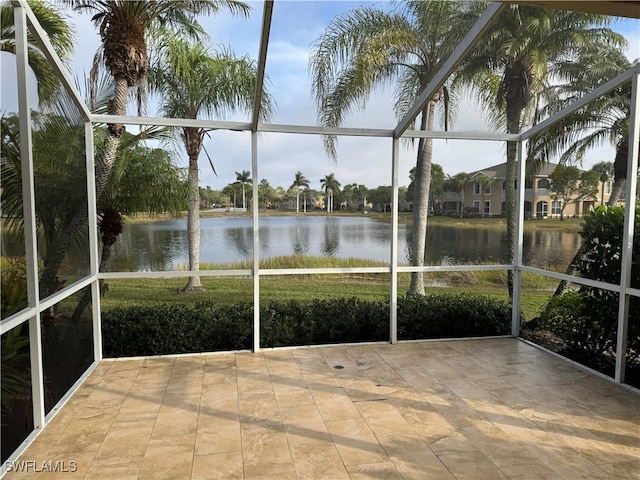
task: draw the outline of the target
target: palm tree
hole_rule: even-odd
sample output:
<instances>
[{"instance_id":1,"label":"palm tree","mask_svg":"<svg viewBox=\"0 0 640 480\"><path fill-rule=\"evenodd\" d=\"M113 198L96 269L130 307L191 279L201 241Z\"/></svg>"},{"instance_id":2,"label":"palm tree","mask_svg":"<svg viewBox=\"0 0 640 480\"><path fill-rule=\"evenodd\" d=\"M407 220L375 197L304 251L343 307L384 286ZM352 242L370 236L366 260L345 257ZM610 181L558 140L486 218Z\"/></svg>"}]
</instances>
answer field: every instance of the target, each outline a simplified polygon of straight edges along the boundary
<instances>
[{"instance_id":1,"label":"palm tree","mask_svg":"<svg viewBox=\"0 0 640 480\"><path fill-rule=\"evenodd\" d=\"M53 4L48 4L39 0L29 2L29 6L38 20L43 29L47 33L52 46L64 63L72 56L75 32L72 26L68 23L68 19L60 9ZM60 86L60 82L40 46L29 30L27 34L29 64L36 78L39 101L42 106L56 100ZM0 51L8 52L14 54L16 46L15 41L14 8L5 0L0 7Z\"/></svg>"},{"instance_id":2,"label":"palm tree","mask_svg":"<svg viewBox=\"0 0 640 480\"><path fill-rule=\"evenodd\" d=\"M321 187L325 192L327 200L327 212L330 213L333 211L333 203L334 195L339 193L341 185L335 177L334 173L330 173L320 180Z\"/></svg>"},{"instance_id":3,"label":"palm tree","mask_svg":"<svg viewBox=\"0 0 640 480\"><path fill-rule=\"evenodd\" d=\"M112 249L123 229L127 216L141 212L151 215L168 212L177 215L184 211L188 189L183 171L175 166L173 157L166 151L158 148L149 148L142 145L142 138L153 138L154 133L147 130L137 135L124 133L118 153L104 192L98 204L98 224L102 245L102 249L99 267L100 272L107 271ZM78 321L91 299L91 291L87 288L73 314L72 320ZM103 282L101 279L100 284L102 289Z\"/></svg>"},{"instance_id":4,"label":"palm tree","mask_svg":"<svg viewBox=\"0 0 640 480\"><path fill-rule=\"evenodd\" d=\"M608 42L621 42L622 38L603 26L608 22L607 17L596 15L518 5L510 5L498 18L466 60L457 79L470 81L476 87L480 101L489 107L494 124L510 134L519 134L524 126L532 123L533 100L547 85L549 75L554 73L555 81L564 80L562 65L575 58L580 49ZM507 142L506 157L505 202L507 221L507 245L509 256L513 256L515 248L515 210L516 206L515 189L517 153L517 142ZM513 271L508 271L508 288L510 299L513 294Z\"/></svg>"},{"instance_id":5,"label":"palm tree","mask_svg":"<svg viewBox=\"0 0 640 480\"><path fill-rule=\"evenodd\" d=\"M529 156L543 161L555 155L560 155L560 162L580 162L587 151L604 143L608 143L616 148L613 170L603 166L598 172L603 177L608 177L604 182L613 177L615 181L608 203L611 207L616 204L624 190L628 158L628 134L629 130L631 87L630 82L594 100L588 107L571 114L536 136L531 143ZM576 61L563 64L561 69L569 81L550 89L556 101L550 103L539 110L538 117L542 118L552 114L618 75L629 69L632 65L620 47L625 44L623 40L609 45L597 45L581 50Z\"/></svg>"},{"instance_id":6,"label":"palm tree","mask_svg":"<svg viewBox=\"0 0 640 480\"><path fill-rule=\"evenodd\" d=\"M253 107L253 100L256 86L257 64L246 57L237 58L230 50L212 54L203 44L192 45L182 39L174 39L165 43L161 49L161 54L149 71L149 83L152 89L160 94L162 101L162 109L165 116L195 119L203 117L223 116L230 111L239 110L250 112ZM198 159L203 148L204 137L208 129L195 127L184 127L178 130L189 160L189 170L188 181L190 188L188 198L188 217L187 221L189 256L189 271L199 271L200 224L199 217L200 200L199 195L199 178ZM261 110L261 118L268 118L272 109L270 96L265 93ZM184 290L190 292L202 290L200 278L191 276ZM245 207L244 183L243 181L243 207ZM249 171L245 173L249 183Z\"/></svg>"},{"instance_id":7,"label":"palm tree","mask_svg":"<svg viewBox=\"0 0 640 480\"><path fill-rule=\"evenodd\" d=\"M449 185L456 193L460 194L460 202L459 217L463 219L464 205L464 192L467 185L472 181L472 177L467 173L461 172L449 178Z\"/></svg>"},{"instance_id":8,"label":"palm tree","mask_svg":"<svg viewBox=\"0 0 640 480\"><path fill-rule=\"evenodd\" d=\"M297 171L295 175L295 179L290 188L296 188L296 213L299 213L299 204L300 188L302 187L309 188L310 184L309 180L305 178L301 171Z\"/></svg>"},{"instance_id":9,"label":"palm tree","mask_svg":"<svg viewBox=\"0 0 640 480\"><path fill-rule=\"evenodd\" d=\"M247 15L250 7L236 0L158 0L151 2L143 0L61 0L76 11L93 13L92 20L99 29L102 42L101 49L95 57L96 64L103 62L115 81L114 95L108 104L108 113L117 116L125 115L129 88L136 87L140 92L146 78L149 61L147 46L147 36L151 33L169 35L179 33L198 39L206 35L197 21L196 15L214 13L225 7L235 13ZM66 232L52 248L40 280L40 290L43 297L55 291L55 277L72 239L86 221L86 211L82 211L70 222ZM104 190L111 170L115 161L120 141L125 129L123 124L107 124L108 134L105 138L102 153L96 160L96 198L100 198Z\"/></svg>"},{"instance_id":10,"label":"palm tree","mask_svg":"<svg viewBox=\"0 0 640 480\"><path fill-rule=\"evenodd\" d=\"M252 184L252 180L250 177L250 172L246 170L241 171L243 172L235 172L236 176L237 184L241 186L242 192L242 208L246 210L246 196L245 187Z\"/></svg>"},{"instance_id":11,"label":"palm tree","mask_svg":"<svg viewBox=\"0 0 640 480\"><path fill-rule=\"evenodd\" d=\"M398 118L402 117L429 83L443 61L447 59L477 16L475 3L428 0L404 0L396 12L388 13L369 7L361 7L335 19L318 40L310 57L314 91L320 124L331 127L339 126L350 109L362 107L374 88L395 83L396 89L395 111ZM424 262L431 164L433 148L431 139L420 139L417 150L413 220L412 266L422 266ZM423 130L433 130L436 105L443 105L446 129L449 100L449 90L445 86L435 93L421 113L419 128ZM423 272L413 272L409 294L424 295ZM325 139L326 151L335 158L335 138L328 135Z\"/></svg>"}]
</instances>

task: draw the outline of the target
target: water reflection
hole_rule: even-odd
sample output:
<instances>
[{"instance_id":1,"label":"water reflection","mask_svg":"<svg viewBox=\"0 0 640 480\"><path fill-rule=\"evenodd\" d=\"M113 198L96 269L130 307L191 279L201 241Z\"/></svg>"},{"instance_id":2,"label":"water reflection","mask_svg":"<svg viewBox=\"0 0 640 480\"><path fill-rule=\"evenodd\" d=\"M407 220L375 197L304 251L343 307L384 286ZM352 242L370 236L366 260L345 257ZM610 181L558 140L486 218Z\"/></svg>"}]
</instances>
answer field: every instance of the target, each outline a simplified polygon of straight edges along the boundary
<instances>
[{"instance_id":1,"label":"water reflection","mask_svg":"<svg viewBox=\"0 0 640 480\"><path fill-rule=\"evenodd\" d=\"M261 259L295 254L343 258L354 258L388 262L390 257L391 227L389 223L377 221L365 216L358 217L350 216L344 217L311 216L307 217L265 217L260 219L259 246ZM122 236L114 246L111 270L171 270L188 265L186 220L174 220L144 224L126 225ZM445 227L432 225L428 229L425 265L493 263L502 264L511 262L506 256L506 231L498 229ZM252 219L247 217L234 218L210 218L201 220L201 263L228 263L252 259L253 248ZM529 265L544 268L567 265L581 242L577 234L552 231L534 231L525 233L524 246L524 261ZM411 225L399 225L399 262L408 264L411 251Z\"/></svg>"}]
</instances>

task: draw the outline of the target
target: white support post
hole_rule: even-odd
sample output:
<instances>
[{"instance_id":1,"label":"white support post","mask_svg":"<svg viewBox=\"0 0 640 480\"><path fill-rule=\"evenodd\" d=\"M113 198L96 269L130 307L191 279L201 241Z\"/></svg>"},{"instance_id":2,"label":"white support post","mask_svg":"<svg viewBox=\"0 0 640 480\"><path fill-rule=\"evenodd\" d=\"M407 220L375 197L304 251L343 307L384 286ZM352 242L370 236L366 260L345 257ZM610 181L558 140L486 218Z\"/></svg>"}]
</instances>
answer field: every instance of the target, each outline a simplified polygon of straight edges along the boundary
<instances>
[{"instance_id":1,"label":"white support post","mask_svg":"<svg viewBox=\"0 0 640 480\"><path fill-rule=\"evenodd\" d=\"M253 295L254 299L253 334L253 351L256 352L260 351L260 277L259 234L259 209L258 184L257 131L251 132L252 177L252 190L253 194L252 203L253 235Z\"/></svg>"},{"instance_id":2,"label":"white support post","mask_svg":"<svg viewBox=\"0 0 640 480\"><path fill-rule=\"evenodd\" d=\"M391 241L390 270L390 343L394 344L398 342L397 308L398 288L398 233L399 199L398 175L399 165L399 138L394 138L392 142L392 217L391 227L392 229Z\"/></svg>"},{"instance_id":3,"label":"white support post","mask_svg":"<svg viewBox=\"0 0 640 480\"><path fill-rule=\"evenodd\" d=\"M616 353L615 380L621 383L625 382L626 353L629 305L630 296L628 292L631 282L634 237L638 160L638 143L640 139L640 98L639 89L640 73L636 72L632 79L631 111L625 199L625 214L621 263L620 293L619 302Z\"/></svg>"},{"instance_id":4,"label":"white support post","mask_svg":"<svg viewBox=\"0 0 640 480\"><path fill-rule=\"evenodd\" d=\"M29 80L27 29L26 14L23 5L16 5L14 9L14 16L16 51L20 138L23 210L27 285L28 305L36 308L36 315L29 319L29 333L33 412L34 427L38 429L44 427L45 419L41 328L39 308L39 279L37 262L38 254L35 218L35 200L31 110L28 88Z\"/></svg>"},{"instance_id":5,"label":"white support post","mask_svg":"<svg viewBox=\"0 0 640 480\"><path fill-rule=\"evenodd\" d=\"M522 272L521 270L523 255L524 206L526 165L526 141L519 141L517 151L517 178L515 222L515 246L513 262L514 273L513 278L512 321L511 334L515 337L519 336L520 332L521 310L521 294Z\"/></svg>"},{"instance_id":6,"label":"white support post","mask_svg":"<svg viewBox=\"0 0 640 480\"><path fill-rule=\"evenodd\" d=\"M97 203L95 183L95 168L93 126L91 122L85 122L85 158L87 190L87 204L89 241L90 271L92 282L90 286L92 302L91 307L93 327L93 335L94 361L99 362L103 359L102 348L101 315L100 306L100 294L99 281L97 276L99 272L99 248L97 224Z\"/></svg>"}]
</instances>

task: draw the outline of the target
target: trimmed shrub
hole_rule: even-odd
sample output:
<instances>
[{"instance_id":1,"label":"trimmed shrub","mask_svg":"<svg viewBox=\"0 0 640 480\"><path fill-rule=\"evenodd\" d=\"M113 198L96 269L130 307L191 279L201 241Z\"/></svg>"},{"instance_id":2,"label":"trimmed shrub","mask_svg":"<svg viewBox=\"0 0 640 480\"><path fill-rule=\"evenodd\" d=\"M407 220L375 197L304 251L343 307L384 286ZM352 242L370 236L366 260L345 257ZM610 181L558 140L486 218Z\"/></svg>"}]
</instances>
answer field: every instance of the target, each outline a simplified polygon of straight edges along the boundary
<instances>
[{"instance_id":1,"label":"trimmed shrub","mask_svg":"<svg viewBox=\"0 0 640 480\"><path fill-rule=\"evenodd\" d=\"M505 301L484 295L463 293L461 294L433 294L425 296L409 296L398 299L398 335L400 339L458 338L463 337L503 335L509 334L511 322L511 305Z\"/></svg>"},{"instance_id":2,"label":"trimmed shrub","mask_svg":"<svg viewBox=\"0 0 640 480\"><path fill-rule=\"evenodd\" d=\"M183 304L165 304L143 307L119 308L103 313L103 343L105 356L110 357L188 353L248 349L252 347L253 306L242 304L220 306L211 302L201 302L192 306ZM389 340L389 301L374 302L365 301L355 298L318 299L307 302L292 300L282 302L270 301L261 308L261 346L268 347L385 341ZM400 338L410 339L427 338L448 338L507 334L509 330L511 311L508 303L485 296L464 294L458 295L439 294L422 297L400 298L398 305Z\"/></svg>"},{"instance_id":3,"label":"trimmed shrub","mask_svg":"<svg viewBox=\"0 0 640 480\"><path fill-rule=\"evenodd\" d=\"M611 323L612 319L593 320L593 316L586 308L584 296L577 292L569 292L560 296L551 299L540 317L540 328L560 337L564 342L567 349L574 352L584 352L589 355L600 355L610 350L612 343L612 337L607 338L610 328L606 328L605 324Z\"/></svg>"},{"instance_id":4,"label":"trimmed shrub","mask_svg":"<svg viewBox=\"0 0 640 480\"><path fill-rule=\"evenodd\" d=\"M619 296L617 292L589 286L581 286L577 292L570 292L551 299L540 318L540 329L549 331L561 338L564 343L564 351L567 355L601 371L610 372L616 353L618 311L619 307ZM624 207L613 207L601 206L592 210L582 226L583 252L575 266L580 276L617 285L620 281L624 218ZM627 376L637 377L640 367L640 300L633 296L629 301L627 343ZM640 288L640 209L636 212L631 279L631 287Z\"/></svg>"}]
</instances>

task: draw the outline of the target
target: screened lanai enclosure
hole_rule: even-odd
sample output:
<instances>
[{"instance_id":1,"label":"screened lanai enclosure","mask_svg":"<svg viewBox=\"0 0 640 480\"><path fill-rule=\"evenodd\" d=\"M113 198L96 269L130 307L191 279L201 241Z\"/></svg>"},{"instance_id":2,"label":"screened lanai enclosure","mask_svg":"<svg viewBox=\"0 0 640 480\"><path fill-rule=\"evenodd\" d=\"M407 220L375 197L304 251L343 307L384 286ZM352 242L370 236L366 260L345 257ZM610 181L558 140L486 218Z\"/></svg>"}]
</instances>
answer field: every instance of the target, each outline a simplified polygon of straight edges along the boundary
<instances>
[{"instance_id":1,"label":"screened lanai enclosure","mask_svg":"<svg viewBox=\"0 0 640 480\"><path fill-rule=\"evenodd\" d=\"M532 8L558 15L574 12L620 17L627 42L638 42L640 8L636 2L492 2L466 16L452 46L408 99L394 96L393 82L408 82L408 74L388 74L367 98L358 97L335 117L315 115L338 97L322 97L322 68L345 74L337 91L358 79L338 55L321 68L323 32L354 9L391 15L402 2L249 2L251 13L217 11L218 23L197 17L207 37L198 38L216 52L252 69L249 98L233 104L240 90L194 115L177 85L178 65L161 74L155 61L164 45L148 41L148 103L136 109L137 78L116 75L113 61L94 84L71 71L73 49L93 55L101 42L90 15L67 11L77 24L73 45L42 20L42 3L10 0L3 8L2 42L2 364L2 475L11 479L61 475L100 478L640 478L640 296L636 202L640 130L639 63L627 60L599 76L580 75L588 85L560 90L557 109L543 95L563 80L548 64L547 90L529 84L540 98L518 117L519 130L506 129L507 114L491 112L465 72L483 57L475 54L512 8ZM574 222L574 234L525 216L525 202L531 202L528 178L535 163L562 162L570 141L549 148L557 128L576 142L598 130L598 123L570 123L603 110L612 127L598 144L617 171L599 182L623 189L616 206L606 207L598 192L591 202L598 207ZM476 190L482 210L457 213L443 225L433 203L419 200L416 157L428 147L445 172L478 172L506 162L514 166L514 211L508 207L510 174ZM194 201L183 140L196 131L204 143L194 154L202 196ZM486 60L483 77L486 81L509 77L503 64ZM503 203L503 215L485 219L486 194ZM190 239L196 218L187 213L190 200L200 210L198 250ZM440 122L445 96L459 113L451 122ZM205 205L209 183L224 196ZM204 59L186 68L194 74ZM426 235L417 224L426 218Z\"/></svg>"}]
</instances>

